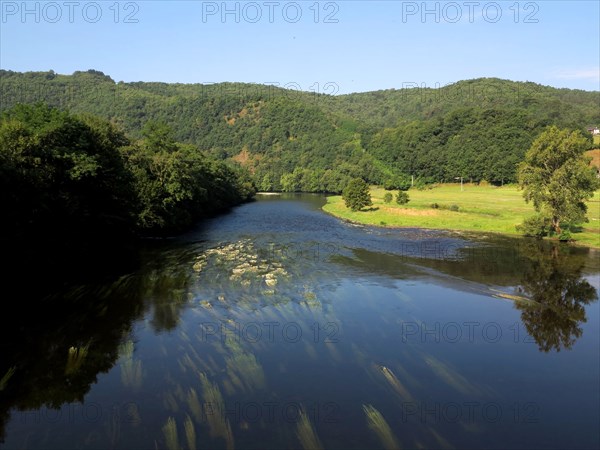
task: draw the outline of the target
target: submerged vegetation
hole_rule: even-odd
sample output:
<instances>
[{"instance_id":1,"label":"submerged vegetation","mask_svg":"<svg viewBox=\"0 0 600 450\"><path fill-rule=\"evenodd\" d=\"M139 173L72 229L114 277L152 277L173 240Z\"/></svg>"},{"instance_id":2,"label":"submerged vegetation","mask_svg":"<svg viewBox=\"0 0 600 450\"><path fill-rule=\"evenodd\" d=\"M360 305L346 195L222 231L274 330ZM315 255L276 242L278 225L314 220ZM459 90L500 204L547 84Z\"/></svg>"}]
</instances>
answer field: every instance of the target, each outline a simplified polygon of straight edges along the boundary
<instances>
[{"instance_id":1,"label":"submerged vegetation","mask_svg":"<svg viewBox=\"0 0 600 450\"><path fill-rule=\"evenodd\" d=\"M180 450L177 427L176 421L173 417L169 417L162 429L166 444L166 448L169 450Z\"/></svg>"},{"instance_id":2,"label":"submerged vegetation","mask_svg":"<svg viewBox=\"0 0 600 450\"><path fill-rule=\"evenodd\" d=\"M141 388L143 380L142 365L142 361L133 358L134 344L132 341L128 341L121 345L119 351L121 358L121 379L123 385L135 391Z\"/></svg>"},{"instance_id":3,"label":"submerged vegetation","mask_svg":"<svg viewBox=\"0 0 600 450\"><path fill-rule=\"evenodd\" d=\"M88 353L89 344L79 347L70 347L68 353L68 357L65 369L65 374L69 375L77 371L83 364Z\"/></svg>"},{"instance_id":4,"label":"submerged vegetation","mask_svg":"<svg viewBox=\"0 0 600 450\"><path fill-rule=\"evenodd\" d=\"M300 409L299 417L297 425L297 436L304 450L322 450L323 446L317 435L311 422L306 412L302 409Z\"/></svg>"},{"instance_id":5,"label":"submerged vegetation","mask_svg":"<svg viewBox=\"0 0 600 450\"><path fill-rule=\"evenodd\" d=\"M381 413L371 405L363 405L363 410L367 419L368 426L377 436L382 446L386 450L398 450L401 448L396 437L392 431L389 425Z\"/></svg>"},{"instance_id":6,"label":"submerged vegetation","mask_svg":"<svg viewBox=\"0 0 600 450\"><path fill-rule=\"evenodd\" d=\"M57 322L41 325L47 338L39 339L16 318L15 330L23 330L23 344L9 349L0 363L1 415L31 414L32 408L69 408L80 403L95 385L110 380L116 389L102 406L112 413L89 428L77 442L96 442L101 448L124 446L134 441L147 448L244 448L250 440L261 440L266 448L278 448L287 443L298 448L325 448L355 440L338 436L348 423L364 448L437 448L460 447L462 434L421 421L417 414L402 419L402 405L416 405L436 395L450 395L459 402L480 399L499 402L504 392L512 392L512 383L491 385L508 391L492 394L489 379L456 361L451 352L429 355L418 344L379 346L381 339L395 340L402 325L391 318L390 308L416 312L409 320L428 320L418 309L425 302L403 277L407 273L426 277L434 283L461 280L467 295L448 290L454 301L493 303L496 307L507 302L515 320L521 315L523 338L532 338L529 352L554 352L576 347L590 314L585 307L598 299L586 266L595 263L588 249L532 240L529 247L512 247L501 243L501 254L482 246L454 248L457 254L441 259L393 254L397 249L388 246L389 253L359 247L340 251L321 260L301 260L297 253L262 252L266 241L251 237L241 222L239 239L195 243L190 246L175 245L150 254L140 274L102 287L76 288L77 298L94 298L99 310L84 317L61 315ZM261 294L266 288L264 273L247 272L258 281L248 286L242 283L246 275L231 279L234 269L247 262L271 271L281 268L287 275L277 275L272 295ZM359 269L362 279L386 280L388 296L378 295L382 287L371 283L343 287L343 283ZM293 322L303 330L302 340L292 344L281 337L282 324ZM77 356L88 342L87 355L77 370L65 375L65 364L70 353ZM244 335L243 324L259 325L278 322L270 341L265 327L260 340L252 329ZM361 307L360 321L347 314L350 300ZM467 308L459 313L462 321L477 317L478 312ZM113 298L113 303L103 303L92 295L98 291ZM509 349L497 363L499 368L514 358ZM482 357L486 364L494 364L496 354ZM109 409L113 401L123 406L115 414ZM345 407L328 410L324 400ZM31 425L33 437L46 431ZM476 425L487 431L490 424L478 420ZM214 334L206 333L205 324L214 324ZM512 343L514 335L505 332L506 344ZM333 231L343 234L348 227L339 226ZM207 309L200 300L209 300L214 305ZM473 424L464 419L457 428ZM335 321L338 334L330 334ZM438 321L438 310L429 315Z\"/></svg>"}]
</instances>

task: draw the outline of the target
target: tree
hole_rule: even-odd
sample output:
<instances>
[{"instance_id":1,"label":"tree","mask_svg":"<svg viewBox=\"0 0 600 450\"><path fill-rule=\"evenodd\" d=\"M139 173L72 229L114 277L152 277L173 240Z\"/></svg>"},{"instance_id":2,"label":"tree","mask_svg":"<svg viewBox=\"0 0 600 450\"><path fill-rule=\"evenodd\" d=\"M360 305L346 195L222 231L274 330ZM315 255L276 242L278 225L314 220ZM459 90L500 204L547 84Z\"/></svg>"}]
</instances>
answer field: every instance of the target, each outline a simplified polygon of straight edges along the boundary
<instances>
[{"instance_id":1,"label":"tree","mask_svg":"<svg viewBox=\"0 0 600 450\"><path fill-rule=\"evenodd\" d=\"M525 159L519 166L518 175L520 186L524 191L523 196L527 202L533 202L536 211L549 219L552 228L557 234L561 233L561 222L567 222L573 224L587 221L586 217L587 207L584 202L592 197L599 184L593 169L589 165L589 161L583 154L588 146L588 142L579 131L560 130L556 126L552 126L540 135L534 142L526 154Z\"/></svg>"},{"instance_id":2,"label":"tree","mask_svg":"<svg viewBox=\"0 0 600 450\"><path fill-rule=\"evenodd\" d=\"M342 196L347 207L354 211L358 211L367 206L371 206L372 203L368 185L362 178L356 178L351 180L343 191Z\"/></svg>"},{"instance_id":3,"label":"tree","mask_svg":"<svg viewBox=\"0 0 600 450\"><path fill-rule=\"evenodd\" d=\"M389 178L384 182L384 189L389 190L397 189L404 191L410 189L411 185L411 178L403 174Z\"/></svg>"},{"instance_id":4,"label":"tree","mask_svg":"<svg viewBox=\"0 0 600 450\"><path fill-rule=\"evenodd\" d=\"M396 199L396 203L400 204L400 205L408 203L410 199L408 193L405 192L401 190L397 192Z\"/></svg>"},{"instance_id":5,"label":"tree","mask_svg":"<svg viewBox=\"0 0 600 450\"><path fill-rule=\"evenodd\" d=\"M385 203L389 203L391 202L393 197L391 192L386 192L383 198L383 199Z\"/></svg>"},{"instance_id":6,"label":"tree","mask_svg":"<svg viewBox=\"0 0 600 450\"><path fill-rule=\"evenodd\" d=\"M126 169L120 155L120 149L129 142L124 134L113 125L103 120L88 116L76 116L39 104L34 106L19 105L3 113L0 118L0 208L3 212L3 219L0 225L1 235L25 240L36 239L45 242L79 242L74 245L81 249L83 240L97 242L101 237L112 238L129 236L134 224L135 197L131 175Z\"/></svg>"}]
</instances>

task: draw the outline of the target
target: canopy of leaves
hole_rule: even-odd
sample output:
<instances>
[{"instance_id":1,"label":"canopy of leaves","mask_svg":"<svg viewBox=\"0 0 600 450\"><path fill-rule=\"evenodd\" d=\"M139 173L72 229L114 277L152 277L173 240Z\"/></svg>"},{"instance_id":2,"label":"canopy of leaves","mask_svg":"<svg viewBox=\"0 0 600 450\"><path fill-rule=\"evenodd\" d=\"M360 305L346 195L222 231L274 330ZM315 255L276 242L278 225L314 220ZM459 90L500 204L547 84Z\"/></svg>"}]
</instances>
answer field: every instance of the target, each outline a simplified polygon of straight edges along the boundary
<instances>
[{"instance_id":1,"label":"canopy of leaves","mask_svg":"<svg viewBox=\"0 0 600 450\"><path fill-rule=\"evenodd\" d=\"M600 122L599 93L546 87L541 85L486 78L459 82L439 89L400 89L335 96L293 91L263 85L234 83L213 84L117 83L103 73L91 70L67 76L48 72L21 73L0 70L0 108L8 108L17 103L30 103L41 100L72 111L93 113L117 123L133 138L141 138L147 122L163 123L171 127L175 141L194 145L218 160L236 160L248 169L254 181L262 190L326 192L340 192L349 179L359 177L373 184L386 184L391 188L404 190L406 183L397 181L414 175L415 183L449 181L460 175L470 182L484 180L499 184L516 181L516 168L535 138L548 124L582 130Z\"/></svg>"},{"instance_id":2,"label":"canopy of leaves","mask_svg":"<svg viewBox=\"0 0 600 450\"><path fill-rule=\"evenodd\" d=\"M589 158L583 156L588 143L578 130L574 132L552 126L539 136L534 142L519 167L519 180L524 191L524 197L527 202L532 202L536 210L551 219L552 225L556 232L560 233L560 222L575 224L585 221L587 209L585 201L592 197L599 184L594 169L589 166Z\"/></svg>"},{"instance_id":3,"label":"canopy of leaves","mask_svg":"<svg viewBox=\"0 0 600 450\"><path fill-rule=\"evenodd\" d=\"M102 119L87 115L73 115L39 104L35 106L18 105L0 115L0 207L3 213L0 234L11 241L55 242L60 246L70 243L77 247L82 242L100 242L117 238L130 240L134 233L161 234L181 231L198 219L246 200L254 194L254 187L244 170L213 159L193 146L176 143L169 127L162 124L149 124L144 132L144 139L132 142L114 125Z\"/></svg>"},{"instance_id":4,"label":"canopy of leaves","mask_svg":"<svg viewBox=\"0 0 600 450\"><path fill-rule=\"evenodd\" d=\"M402 205L408 203L410 199L408 193L404 191L400 190L397 194L396 197L396 203Z\"/></svg>"},{"instance_id":5,"label":"canopy of leaves","mask_svg":"<svg viewBox=\"0 0 600 450\"><path fill-rule=\"evenodd\" d=\"M34 237L38 240L59 242L77 240L92 236L100 239L104 236L122 236L132 231L136 212L136 199L131 175L125 167L119 151L128 141L125 135L109 123L87 116L75 116L41 105L33 107L20 105L4 113L0 118L0 207L3 213L0 233L11 240Z\"/></svg>"},{"instance_id":6,"label":"canopy of leaves","mask_svg":"<svg viewBox=\"0 0 600 450\"><path fill-rule=\"evenodd\" d=\"M357 211L367 206L371 206L372 202L369 190L369 185L363 180L359 178L356 178L351 180L343 191L343 197L346 207L350 208L353 211Z\"/></svg>"}]
</instances>

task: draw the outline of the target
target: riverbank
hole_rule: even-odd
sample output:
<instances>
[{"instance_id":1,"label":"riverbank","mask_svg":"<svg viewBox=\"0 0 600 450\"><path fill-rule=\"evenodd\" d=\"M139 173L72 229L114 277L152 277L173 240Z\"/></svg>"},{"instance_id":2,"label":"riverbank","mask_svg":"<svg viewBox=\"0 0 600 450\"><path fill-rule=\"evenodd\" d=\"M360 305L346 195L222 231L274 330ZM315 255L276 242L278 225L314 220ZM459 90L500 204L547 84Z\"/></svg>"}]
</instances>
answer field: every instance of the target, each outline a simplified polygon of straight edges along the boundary
<instances>
[{"instance_id":1,"label":"riverbank","mask_svg":"<svg viewBox=\"0 0 600 450\"><path fill-rule=\"evenodd\" d=\"M445 184L429 189L421 190L413 189L409 190L410 202L405 205L397 205L393 199L388 205L382 200L386 191L381 188L370 188L373 205L370 209L354 212L346 208L341 196L331 196L327 198L327 204L322 207L324 211L337 217L357 223L388 227L414 227L460 231L496 233L515 236L519 234L515 226L534 213L533 206L524 202L521 191L514 185L499 187L465 184L462 192L459 184ZM577 244L596 248L600 248L600 193L598 190L588 205L588 217L590 221L583 226L582 231L571 235Z\"/></svg>"}]
</instances>

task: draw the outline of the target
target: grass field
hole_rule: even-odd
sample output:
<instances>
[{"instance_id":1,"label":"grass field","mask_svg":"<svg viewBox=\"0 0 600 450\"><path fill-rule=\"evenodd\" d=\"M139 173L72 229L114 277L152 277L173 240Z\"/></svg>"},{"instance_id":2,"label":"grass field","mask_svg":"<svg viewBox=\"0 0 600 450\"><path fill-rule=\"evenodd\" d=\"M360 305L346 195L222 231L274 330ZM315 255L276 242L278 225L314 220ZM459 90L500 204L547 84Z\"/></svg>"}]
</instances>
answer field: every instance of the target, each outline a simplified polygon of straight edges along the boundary
<instances>
[{"instance_id":1,"label":"grass field","mask_svg":"<svg viewBox=\"0 0 600 450\"><path fill-rule=\"evenodd\" d=\"M346 207L340 195L328 197L324 210L332 215L355 222L366 224L390 227L413 227L519 235L515 227L527 217L534 214L533 206L526 204L522 197L522 192L514 185L500 187L480 186L465 184L463 193L459 184L446 184L425 190L409 189L410 201L407 205L397 205L394 200L389 204L384 203L383 198L386 191L381 188L371 188L373 207L369 210L353 212ZM583 232L571 234L578 244L600 248L600 193L598 190L588 205L588 223L583 224ZM453 205L458 206L458 212L448 209ZM438 203L439 209L432 208L432 203Z\"/></svg>"}]
</instances>

